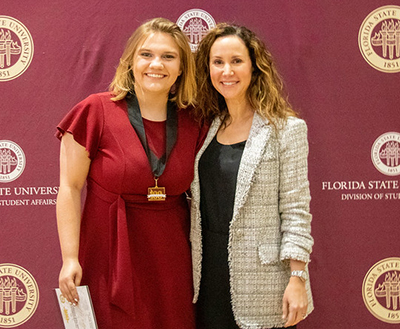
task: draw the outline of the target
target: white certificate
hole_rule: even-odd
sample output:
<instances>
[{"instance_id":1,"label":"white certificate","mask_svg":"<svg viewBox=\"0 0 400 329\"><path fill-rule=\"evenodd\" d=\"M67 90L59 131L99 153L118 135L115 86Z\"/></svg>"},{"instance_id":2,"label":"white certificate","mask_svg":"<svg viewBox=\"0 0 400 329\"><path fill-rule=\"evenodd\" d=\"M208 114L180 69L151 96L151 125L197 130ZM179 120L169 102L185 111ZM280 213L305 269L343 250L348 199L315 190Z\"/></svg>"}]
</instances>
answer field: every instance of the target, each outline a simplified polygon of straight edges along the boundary
<instances>
[{"instance_id":1,"label":"white certificate","mask_svg":"<svg viewBox=\"0 0 400 329\"><path fill-rule=\"evenodd\" d=\"M62 295L60 289L55 289L63 320L65 329L98 329L97 324L88 286L78 286L77 289L79 297L79 301L78 305L74 306L69 303Z\"/></svg>"}]
</instances>

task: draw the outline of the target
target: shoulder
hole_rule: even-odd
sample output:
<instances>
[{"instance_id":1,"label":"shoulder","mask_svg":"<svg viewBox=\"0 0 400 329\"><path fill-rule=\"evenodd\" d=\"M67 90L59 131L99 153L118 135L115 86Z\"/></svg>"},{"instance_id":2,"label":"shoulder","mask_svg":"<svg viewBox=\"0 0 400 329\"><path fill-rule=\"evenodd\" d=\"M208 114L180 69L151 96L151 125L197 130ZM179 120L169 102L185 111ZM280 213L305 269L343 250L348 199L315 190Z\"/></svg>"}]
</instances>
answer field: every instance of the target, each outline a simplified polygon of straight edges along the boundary
<instances>
[{"instance_id":1,"label":"shoulder","mask_svg":"<svg viewBox=\"0 0 400 329\"><path fill-rule=\"evenodd\" d=\"M108 92L98 93L92 94L88 96L75 105L67 114L63 120L71 124L74 122L82 122L80 123L89 122L96 123L101 126L105 117L113 116L115 113L122 112L117 109L123 110L126 109L126 102L123 100L115 102L111 100L112 94Z\"/></svg>"},{"instance_id":2,"label":"shoulder","mask_svg":"<svg viewBox=\"0 0 400 329\"><path fill-rule=\"evenodd\" d=\"M303 152L308 146L308 131L306 123L303 119L298 118L294 117L289 117L283 126L278 131L278 139L281 150L291 150L295 152Z\"/></svg>"},{"instance_id":3,"label":"shoulder","mask_svg":"<svg viewBox=\"0 0 400 329\"><path fill-rule=\"evenodd\" d=\"M297 135L300 135L307 134L307 127L306 122L302 119L295 117L290 116L283 124L281 124L278 128L278 133L281 139L282 138L283 138L291 136L292 138L296 138Z\"/></svg>"},{"instance_id":4,"label":"shoulder","mask_svg":"<svg viewBox=\"0 0 400 329\"><path fill-rule=\"evenodd\" d=\"M91 94L79 102L74 106L73 111L84 112L86 112L91 111L89 112L97 111L101 110L102 106L102 94Z\"/></svg>"},{"instance_id":5,"label":"shoulder","mask_svg":"<svg viewBox=\"0 0 400 329\"><path fill-rule=\"evenodd\" d=\"M287 120L286 125L288 129L292 129L298 127L302 127L306 128L307 127L306 122L302 119L296 117L290 116Z\"/></svg>"},{"instance_id":6,"label":"shoulder","mask_svg":"<svg viewBox=\"0 0 400 329\"><path fill-rule=\"evenodd\" d=\"M127 111L126 101L124 99L119 101L114 101L110 99L114 96L108 92L98 93L92 94L77 104L73 110L82 115L102 117L103 119L112 117L118 113L125 114Z\"/></svg>"},{"instance_id":7,"label":"shoulder","mask_svg":"<svg viewBox=\"0 0 400 329\"><path fill-rule=\"evenodd\" d=\"M89 103L94 105L111 106L117 106L123 103L125 103L125 100L115 101L112 100L113 95L109 92L104 92L102 93L97 93L89 95L87 98L82 101L83 102Z\"/></svg>"},{"instance_id":8,"label":"shoulder","mask_svg":"<svg viewBox=\"0 0 400 329\"><path fill-rule=\"evenodd\" d=\"M91 94L81 101L80 103L98 103L105 99L106 93L93 93L95 94Z\"/></svg>"}]
</instances>

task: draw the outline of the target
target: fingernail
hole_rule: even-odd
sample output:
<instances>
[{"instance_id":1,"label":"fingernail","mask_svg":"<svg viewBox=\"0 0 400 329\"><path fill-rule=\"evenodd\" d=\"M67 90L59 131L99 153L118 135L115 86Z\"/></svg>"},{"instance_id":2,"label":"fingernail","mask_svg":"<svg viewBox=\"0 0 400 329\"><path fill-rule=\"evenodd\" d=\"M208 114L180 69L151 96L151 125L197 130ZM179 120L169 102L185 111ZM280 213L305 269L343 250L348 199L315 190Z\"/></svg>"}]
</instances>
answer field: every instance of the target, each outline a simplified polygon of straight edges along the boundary
<instances>
[{"instance_id":1,"label":"fingernail","mask_svg":"<svg viewBox=\"0 0 400 329\"><path fill-rule=\"evenodd\" d=\"M78 299L76 298L74 299L76 303L78 303Z\"/></svg>"}]
</instances>

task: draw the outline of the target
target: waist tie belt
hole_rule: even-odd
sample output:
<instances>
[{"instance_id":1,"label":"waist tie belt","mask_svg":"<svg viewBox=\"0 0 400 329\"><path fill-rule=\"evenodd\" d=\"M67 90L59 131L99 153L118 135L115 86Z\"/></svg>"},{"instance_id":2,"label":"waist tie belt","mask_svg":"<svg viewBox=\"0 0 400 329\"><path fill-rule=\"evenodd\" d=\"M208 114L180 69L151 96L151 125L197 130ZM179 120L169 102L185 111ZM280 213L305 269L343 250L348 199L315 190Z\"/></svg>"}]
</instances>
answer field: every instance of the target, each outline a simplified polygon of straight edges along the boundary
<instances>
[{"instance_id":1,"label":"waist tie belt","mask_svg":"<svg viewBox=\"0 0 400 329\"><path fill-rule=\"evenodd\" d=\"M166 201L155 201L151 202L147 200L147 195L117 194L106 190L91 179L88 179L87 189L106 202L110 203L109 214L109 291L110 303L116 306L134 318L135 300L133 282L135 275L132 268L132 263L130 251L129 236L126 213L126 207L133 206L139 204L141 208L156 209L167 209L174 208L180 203L185 201L184 195L176 196L167 196Z\"/></svg>"}]
</instances>

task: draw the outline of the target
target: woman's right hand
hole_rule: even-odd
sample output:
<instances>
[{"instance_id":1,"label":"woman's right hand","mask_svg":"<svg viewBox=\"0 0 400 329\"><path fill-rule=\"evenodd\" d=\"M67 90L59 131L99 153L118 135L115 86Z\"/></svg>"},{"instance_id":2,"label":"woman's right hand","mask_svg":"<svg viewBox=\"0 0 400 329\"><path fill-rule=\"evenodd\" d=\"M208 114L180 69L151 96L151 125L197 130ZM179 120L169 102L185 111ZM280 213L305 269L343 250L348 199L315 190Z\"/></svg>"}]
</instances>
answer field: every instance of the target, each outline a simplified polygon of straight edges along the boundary
<instances>
[{"instance_id":1,"label":"woman's right hand","mask_svg":"<svg viewBox=\"0 0 400 329\"><path fill-rule=\"evenodd\" d=\"M79 298L76 287L80 285L82 274L82 269L78 261L80 234L81 202L81 193L87 177L91 162L88 153L84 147L74 140L73 135L69 133L65 133L62 138L60 152L60 184L56 206L58 231L60 242L63 264L59 277L59 287L63 296L72 304L78 304Z\"/></svg>"},{"instance_id":2,"label":"woman's right hand","mask_svg":"<svg viewBox=\"0 0 400 329\"><path fill-rule=\"evenodd\" d=\"M59 287L63 296L72 304L78 304L79 300L79 296L76 287L80 285L81 280L82 276L82 269L80 265L78 260L68 260L64 261L59 277Z\"/></svg>"}]
</instances>

